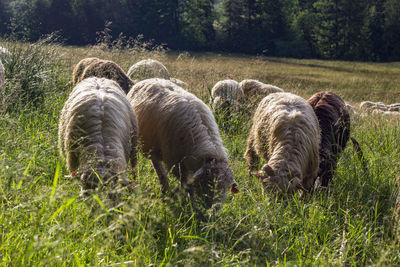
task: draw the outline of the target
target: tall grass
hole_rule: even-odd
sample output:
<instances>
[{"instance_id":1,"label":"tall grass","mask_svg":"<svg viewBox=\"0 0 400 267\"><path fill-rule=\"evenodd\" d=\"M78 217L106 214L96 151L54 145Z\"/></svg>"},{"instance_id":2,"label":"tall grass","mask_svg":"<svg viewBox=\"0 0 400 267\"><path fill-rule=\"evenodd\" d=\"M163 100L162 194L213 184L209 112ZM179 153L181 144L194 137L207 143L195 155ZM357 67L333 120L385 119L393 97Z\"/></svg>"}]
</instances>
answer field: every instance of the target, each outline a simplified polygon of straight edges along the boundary
<instances>
[{"instance_id":1,"label":"tall grass","mask_svg":"<svg viewBox=\"0 0 400 267\"><path fill-rule=\"evenodd\" d=\"M26 266L80 265L160 265L198 266L209 265L281 265L285 266L318 265L393 265L400 265L396 200L398 193L396 182L400 167L400 121L396 118L384 118L376 116L355 117L352 126L352 134L361 144L367 164L366 170L348 145L340 159L332 184L328 190L317 189L312 196L295 195L292 199L278 199L267 191L263 192L258 181L248 176L247 167L242 157L251 120L251 115L233 114L227 120L224 114L216 115L225 146L228 150L232 168L241 191L238 195L229 195L221 211L201 220L193 211L185 193L180 191L174 198L161 194L157 177L148 160L139 154L136 182L141 186L133 193L121 189L119 202L110 199L106 191L100 189L88 195L80 194L80 182L70 178L57 149L57 130L59 113L71 88L70 76L74 65L85 56L96 56L113 60L126 68L143 58L141 54L132 50L92 47L83 48L17 43L7 43L8 48L15 46L17 51L26 51L39 47L35 58L42 58L49 64L31 59L27 61L35 72L12 72L11 65L5 64L7 80L14 87L18 81L9 73L17 73L21 79L29 81L37 73L54 73L29 86L20 86L21 90L41 89L44 95L36 109L19 98L14 98L15 104L4 102L12 112L2 109L0 119L0 256L2 265ZM307 97L319 90L333 90L353 104L362 99L382 100L388 102L400 102L399 93L400 66L396 63L378 64L263 58L203 54L197 57L186 54L176 55L156 51L153 56L161 58L173 75L189 84L189 89L208 104L209 90L219 80L231 75L236 79L252 78L278 85L286 90ZM15 54L16 67L22 70L26 53ZM179 188L178 180L170 176L171 188ZM152 52L147 50L143 56L152 57ZM48 57L53 48L57 52ZM132 179L132 169L127 175Z\"/></svg>"}]
</instances>

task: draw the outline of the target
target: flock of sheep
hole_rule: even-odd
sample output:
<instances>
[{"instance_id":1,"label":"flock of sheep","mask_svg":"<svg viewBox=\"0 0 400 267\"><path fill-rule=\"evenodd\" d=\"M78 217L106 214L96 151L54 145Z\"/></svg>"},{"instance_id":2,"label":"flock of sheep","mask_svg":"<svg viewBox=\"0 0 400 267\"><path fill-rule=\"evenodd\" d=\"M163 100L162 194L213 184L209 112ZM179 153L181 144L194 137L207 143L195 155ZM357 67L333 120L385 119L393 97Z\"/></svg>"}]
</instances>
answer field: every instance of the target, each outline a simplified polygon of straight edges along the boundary
<instances>
[{"instance_id":1,"label":"flock of sheep","mask_svg":"<svg viewBox=\"0 0 400 267\"><path fill-rule=\"evenodd\" d=\"M206 208L222 204L227 192L238 193L239 188L229 164L227 152L223 144L216 121L210 108L193 94L186 90L187 84L170 76L168 70L161 62L151 59L143 60L133 65L127 73L115 62L92 57L81 60L73 70L73 89L61 112L58 132L60 153L64 157L72 176L80 178L84 189L93 189L99 184L117 183L134 188L135 183L128 180L125 173L129 162L133 169L137 164L136 154L138 150L150 159L159 179L163 192L169 191L168 172L178 178L191 197L201 199ZM253 119L244 156L249 168L249 174L258 177L265 187L288 193L299 190L311 193L317 181L325 188L332 179L338 159L350 137L350 117L355 110L338 95L331 92L321 92L314 95L307 101L278 87L255 80L244 80L239 83L233 80L224 80L216 83L211 92L210 105L215 112L232 108L238 111L242 106L253 107ZM388 105L366 101L361 103L360 111L371 112L399 113L400 104ZM0 89L4 84L4 68L0 59ZM360 158L362 153L356 140L351 138ZM257 172L261 157L268 163Z\"/></svg>"},{"instance_id":2,"label":"flock of sheep","mask_svg":"<svg viewBox=\"0 0 400 267\"><path fill-rule=\"evenodd\" d=\"M168 172L177 177L192 199L200 199L205 208L220 207L228 191L238 194L239 188L229 164L227 151L223 144L216 121L210 108L193 94L182 88L183 82L169 77L169 73L163 64L154 60L144 60L132 66L126 74L115 62L94 58L85 58L76 65L73 72L74 87L61 112L59 127L59 144L61 154L66 158L67 166L73 176L79 177L84 189L95 188L98 184L119 183L130 187L135 184L126 178L125 172L129 162L135 169L137 149L150 159L159 179L163 193L169 191ZM217 83L211 91L211 104L214 110L240 106L245 103L257 106L255 111L244 157L248 164L250 175L257 176L266 187L289 193L299 190L311 192L318 177L322 186L327 186L333 175L337 160L350 136L350 118L348 107L341 97L331 92L319 92L307 101L296 95L285 92L280 88L253 80L245 80L240 83L233 80L225 80ZM268 162L256 173L261 157Z\"/></svg>"}]
</instances>

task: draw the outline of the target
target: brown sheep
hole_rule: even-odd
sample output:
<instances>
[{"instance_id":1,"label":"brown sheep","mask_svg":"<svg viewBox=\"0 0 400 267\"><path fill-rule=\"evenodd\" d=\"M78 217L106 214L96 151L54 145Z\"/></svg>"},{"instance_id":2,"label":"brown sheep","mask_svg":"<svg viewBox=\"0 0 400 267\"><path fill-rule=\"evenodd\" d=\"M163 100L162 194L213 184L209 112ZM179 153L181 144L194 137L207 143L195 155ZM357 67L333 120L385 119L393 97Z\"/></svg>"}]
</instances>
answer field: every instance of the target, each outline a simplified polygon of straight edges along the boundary
<instances>
[{"instance_id":1,"label":"brown sheep","mask_svg":"<svg viewBox=\"0 0 400 267\"><path fill-rule=\"evenodd\" d=\"M74 85L79 82L86 78L92 77L105 78L116 81L126 94L127 94L134 83L126 74L122 69L122 68L112 61L95 58L85 58L78 63L75 67L73 73L73 83Z\"/></svg>"},{"instance_id":2,"label":"brown sheep","mask_svg":"<svg viewBox=\"0 0 400 267\"><path fill-rule=\"evenodd\" d=\"M337 162L341 152L343 151L350 137L350 116L344 100L338 95L332 92L320 92L315 94L309 99L307 101L312 107L318 119L321 130L320 162L318 175L320 178L322 186L327 187L333 176L333 172L336 168Z\"/></svg>"}]
</instances>

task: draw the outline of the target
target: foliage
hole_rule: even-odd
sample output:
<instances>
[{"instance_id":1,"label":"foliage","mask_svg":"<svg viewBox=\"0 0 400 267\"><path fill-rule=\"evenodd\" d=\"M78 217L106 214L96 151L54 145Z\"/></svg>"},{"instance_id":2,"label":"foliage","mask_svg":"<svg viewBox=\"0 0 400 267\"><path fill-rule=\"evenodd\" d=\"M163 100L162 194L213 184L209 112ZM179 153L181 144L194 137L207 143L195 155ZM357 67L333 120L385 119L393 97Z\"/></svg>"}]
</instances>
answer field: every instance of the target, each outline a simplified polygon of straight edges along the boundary
<instances>
[{"instance_id":1,"label":"foliage","mask_svg":"<svg viewBox=\"0 0 400 267\"><path fill-rule=\"evenodd\" d=\"M334 59L388 61L400 60L400 39L399 4L397 0L373 0L369 1L357 0L248 0L244 1L232 0L198 0L194 1L184 0L120 0L116 1L94 0L83 1L79 0L1 0L0 5L0 34L35 41L50 33L59 32L67 44L94 44L96 40L96 33L101 31L109 22L113 40L121 35L133 38L140 35L146 41L153 40L158 44L164 44L173 49L198 50L222 50L230 52L238 52L300 58L311 57Z\"/></svg>"},{"instance_id":2,"label":"foliage","mask_svg":"<svg viewBox=\"0 0 400 267\"><path fill-rule=\"evenodd\" d=\"M65 90L64 86L60 84L63 80L60 68L61 60L59 53L59 45L55 44L56 36L50 36L32 44L27 45L23 43L7 41L5 47L10 52L3 60L5 71L5 77L7 81L5 85L0 91L0 112L18 110L18 107L23 107L28 106L32 108L36 108L41 106L46 96L53 90Z\"/></svg>"}]
</instances>

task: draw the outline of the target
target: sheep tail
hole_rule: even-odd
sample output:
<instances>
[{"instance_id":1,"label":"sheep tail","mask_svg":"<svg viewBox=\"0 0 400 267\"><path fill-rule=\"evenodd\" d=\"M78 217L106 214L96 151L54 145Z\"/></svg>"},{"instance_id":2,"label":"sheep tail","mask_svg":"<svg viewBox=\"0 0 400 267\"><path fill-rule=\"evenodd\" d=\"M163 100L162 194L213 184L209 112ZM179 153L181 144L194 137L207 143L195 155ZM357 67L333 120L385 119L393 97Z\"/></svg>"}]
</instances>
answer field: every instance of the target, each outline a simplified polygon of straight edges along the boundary
<instances>
[{"instance_id":1,"label":"sheep tail","mask_svg":"<svg viewBox=\"0 0 400 267\"><path fill-rule=\"evenodd\" d=\"M366 161L364 157L364 155L360 146L360 145L355 138L351 137L351 138L353 145L353 150L357 155L362 164L364 170L367 171L367 165Z\"/></svg>"}]
</instances>

